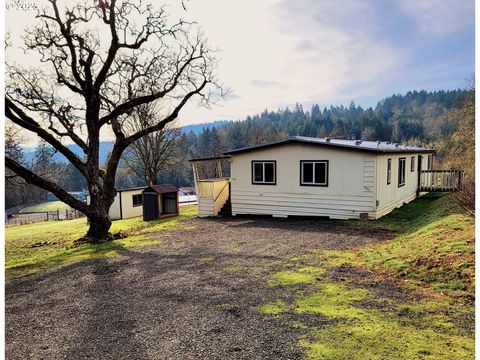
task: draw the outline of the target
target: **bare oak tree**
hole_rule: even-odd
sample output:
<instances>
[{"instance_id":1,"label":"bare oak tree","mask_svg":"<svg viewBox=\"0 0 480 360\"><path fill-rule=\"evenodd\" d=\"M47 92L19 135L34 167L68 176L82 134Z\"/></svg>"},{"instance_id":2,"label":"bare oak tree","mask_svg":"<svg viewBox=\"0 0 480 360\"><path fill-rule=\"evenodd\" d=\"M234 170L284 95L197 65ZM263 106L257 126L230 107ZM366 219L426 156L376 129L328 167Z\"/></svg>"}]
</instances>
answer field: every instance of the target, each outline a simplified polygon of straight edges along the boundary
<instances>
[{"instance_id":1,"label":"bare oak tree","mask_svg":"<svg viewBox=\"0 0 480 360\"><path fill-rule=\"evenodd\" d=\"M152 185L156 185L160 174L164 171L178 165L183 159L181 152L182 130L177 127L173 127L171 122L161 130L148 134L131 144L129 148L125 151L124 158L127 165L140 179L144 180L146 184ZM133 111L128 127L131 133L135 133L151 126L156 123L159 112L155 104L151 103L139 106Z\"/></svg>"},{"instance_id":2,"label":"bare oak tree","mask_svg":"<svg viewBox=\"0 0 480 360\"><path fill-rule=\"evenodd\" d=\"M130 145L146 135L161 130L176 118L187 103L196 97L203 104L208 104L222 92L215 78L215 56L194 24L181 20L173 24L169 24L164 8L155 9L138 1L97 0L61 9L55 0L49 0L49 5L37 13L38 25L26 31L25 42L27 51L39 55L40 63L30 68L7 65L5 108L7 118L52 146L77 168L86 180L91 198L88 205L76 199L54 181L47 179L27 168L7 154L5 159L6 167L30 183L47 190L72 207L86 214L89 220L88 241L97 242L112 238L109 230L111 223L108 212L116 194L115 177L121 156ZM130 114L136 107L156 101L169 112L154 124L132 133L126 131ZM100 168L99 157L100 134L111 132L116 140L105 168ZM65 143L76 143L83 151L83 156L78 156L67 147Z\"/></svg>"}]
</instances>

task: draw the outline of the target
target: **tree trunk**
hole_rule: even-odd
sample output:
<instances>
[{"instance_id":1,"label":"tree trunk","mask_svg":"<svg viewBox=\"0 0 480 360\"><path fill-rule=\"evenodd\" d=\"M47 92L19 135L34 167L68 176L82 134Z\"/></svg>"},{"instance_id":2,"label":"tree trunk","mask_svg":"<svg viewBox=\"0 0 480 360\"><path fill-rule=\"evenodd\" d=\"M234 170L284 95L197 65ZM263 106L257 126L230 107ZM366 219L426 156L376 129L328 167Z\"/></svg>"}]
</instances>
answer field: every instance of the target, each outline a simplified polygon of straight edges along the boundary
<instances>
[{"instance_id":1,"label":"tree trunk","mask_svg":"<svg viewBox=\"0 0 480 360\"><path fill-rule=\"evenodd\" d=\"M113 235L109 231L112 222L108 214L94 214L88 216L89 224L89 228L87 233L87 237L89 241L93 243L97 243L106 241L113 240Z\"/></svg>"}]
</instances>

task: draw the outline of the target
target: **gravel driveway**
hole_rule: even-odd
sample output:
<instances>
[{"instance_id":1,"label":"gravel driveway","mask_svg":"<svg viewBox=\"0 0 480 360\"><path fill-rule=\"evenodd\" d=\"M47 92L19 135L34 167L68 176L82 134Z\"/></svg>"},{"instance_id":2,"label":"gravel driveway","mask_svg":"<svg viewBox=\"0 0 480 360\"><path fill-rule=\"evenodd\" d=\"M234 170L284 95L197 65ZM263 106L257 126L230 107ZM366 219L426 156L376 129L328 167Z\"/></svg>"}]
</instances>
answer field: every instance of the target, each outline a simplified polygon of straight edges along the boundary
<instances>
[{"instance_id":1,"label":"gravel driveway","mask_svg":"<svg viewBox=\"0 0 480 360\"><path fill-rule=\"evenodd\" d=\"M387 233L355 229L331 221L246 218L218 219L192 218L181 223L184 229L154 234L164 239L160 245L128 248L122 250L122 256L73 264L8 282L6 286L6 359L269 359L302 359L302 353L298 345L298 332L283 319L260 315L258 309L261 305L278 298L278 293L285 288L267 286L267 275L287 259L304 254L314 249L350 249L381 241L391 236Z\"/></svg>"}]
</instances>

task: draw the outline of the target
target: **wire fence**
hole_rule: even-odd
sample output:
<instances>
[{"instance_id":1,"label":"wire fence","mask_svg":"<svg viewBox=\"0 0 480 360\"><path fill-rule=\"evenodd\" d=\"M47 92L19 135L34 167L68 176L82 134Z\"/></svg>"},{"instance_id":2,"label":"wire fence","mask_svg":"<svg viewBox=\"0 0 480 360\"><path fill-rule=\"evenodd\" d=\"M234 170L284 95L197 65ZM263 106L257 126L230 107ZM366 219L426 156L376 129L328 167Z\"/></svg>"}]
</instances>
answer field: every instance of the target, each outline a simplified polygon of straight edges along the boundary
<instances>
[{"instance_id":1,"label":"wire fence","mask_svg":"<svg viewBox=\"0 0 480 360\"><path fill-rule=\"evenodd\" d=\"M32 212L28 212L18 213L14 215L7 218L5 223L8 225L21 225L34 223L44 221L50 221L69 220L78 218L85 217L85 215L79 211L74 209L64 209L66 210L46 211Z\"/></svg>"}]
</instances>

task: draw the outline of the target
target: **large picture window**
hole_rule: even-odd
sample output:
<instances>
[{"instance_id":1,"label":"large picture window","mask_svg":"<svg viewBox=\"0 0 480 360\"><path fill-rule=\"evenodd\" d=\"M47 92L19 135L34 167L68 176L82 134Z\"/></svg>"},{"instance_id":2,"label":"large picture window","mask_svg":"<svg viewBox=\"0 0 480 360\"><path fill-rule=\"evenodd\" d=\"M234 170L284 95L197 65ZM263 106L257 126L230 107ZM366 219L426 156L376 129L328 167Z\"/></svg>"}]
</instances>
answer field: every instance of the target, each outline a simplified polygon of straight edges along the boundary
<instances>
[{"instance_id":1,"label":"large picture window","mask_svg":"<svg viewBox=\"0 0 480 360\"><path fill-rule=\"evenodd\" d=\"M132 195L132 200L134 208L135 207L137 206L141 206L142 204L142 194L137 194L139 195Z\"/></svg>"},{"instance_id":2,"label":"large picture window","mask_svg":"<svg viewBox=\"0 0 480 360\"><path fill-rule=\"evenodd\" d=\"M398 178L398 187L405 185L405 174L406 162L406 158L401 158L399 159Z\"/></svg>"},{"instance_id":3,"label":"large picture window","mask_svg":"<svg viewBox=\"0 0 480 360\"><path fill-rule=\"evenodd\" d=\"M276 161L252 161L252 184L275 185L276 183Z\"/></svg>"},{"instance_id":4,"label":"large picture window","mask_svg":"<svg viewBox=\"0 0 480 360\"><path fill-rule=\"evenodd\" d=\"M300 161L300 185L305 186L328 186L328 160L317 160L313 161Z\"/></svg>"},{"instance_id":5,"label":"large picture window","mask_svg":"<svg viewBox=\"0 0 480 360\"><path fill-rule=\"evenodd\" d=\"M387 184L388 186L391 182L391 159L388 159L387 162Z\"/></svg>"}]
</instances>

